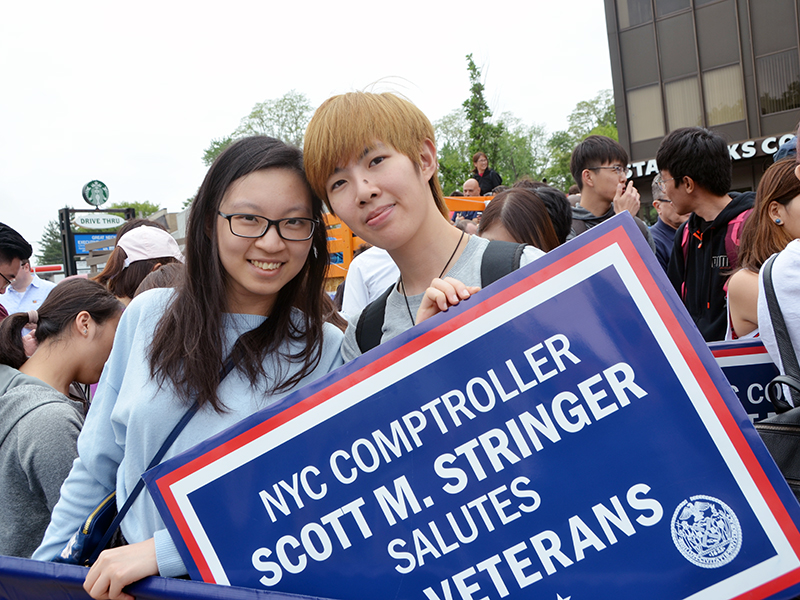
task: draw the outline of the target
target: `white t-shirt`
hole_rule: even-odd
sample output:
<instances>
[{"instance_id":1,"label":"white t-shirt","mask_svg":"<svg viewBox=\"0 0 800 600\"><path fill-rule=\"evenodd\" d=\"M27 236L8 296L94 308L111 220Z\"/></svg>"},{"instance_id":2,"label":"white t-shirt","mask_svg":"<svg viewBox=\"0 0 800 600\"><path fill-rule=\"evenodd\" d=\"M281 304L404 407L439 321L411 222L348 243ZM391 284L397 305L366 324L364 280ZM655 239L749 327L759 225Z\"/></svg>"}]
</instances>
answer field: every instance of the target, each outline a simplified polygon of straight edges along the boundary
<instances>
[{"instance_id":1,"label":"white t-shirt","mask_svg":"<svg viewBox=\"0 0 800 600\"><path fill-rule=\"evenodd\" d=\"M786 327L796 355L800 355L800 240L796 239L789 243L783 251L776 257L772 270L772 278L777 300L782 312ZM760 336L770 356L777 365L781 373L786 374L779 352L765 294L762 273L759 274L758 317ZM784 385L784 394L791 402L791 396L786 396L788 389Z\"/></svg>"},{"instance_id":2,"label":"white t-shirt","mask_svg":"<svg viewBox=\"0 0 800 600\"><path fill-rule=\"evenodd\" d=\"M346 318L357 317L364 307L377 298L398 280L400 272L398 268L387 251L377 247L371 247L354 258L349 267L344 288L342 311Z\"/></svg>"}]
</instances>

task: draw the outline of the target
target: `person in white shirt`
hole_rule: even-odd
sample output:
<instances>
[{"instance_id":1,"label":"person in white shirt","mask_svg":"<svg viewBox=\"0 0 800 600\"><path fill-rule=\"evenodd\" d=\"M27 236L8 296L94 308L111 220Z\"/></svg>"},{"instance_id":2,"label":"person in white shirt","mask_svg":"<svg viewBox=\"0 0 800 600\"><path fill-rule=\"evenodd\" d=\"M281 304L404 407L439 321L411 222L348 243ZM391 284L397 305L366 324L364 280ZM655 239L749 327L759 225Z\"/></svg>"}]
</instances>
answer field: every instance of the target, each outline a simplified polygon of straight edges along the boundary
<instances>
[{"instance_id":1,"label":"person in white shirt","mask_svg":"<svg viewBox=\"0 0 800 600\"><path fill-rule=\"evenodd\" d=\"M398 281L400 273L398 268L386 250L374 246L369 248L354 258L349 267L344 288L342 311L348 320L357 317L365 306L377 298L390 287Z\"/></svg>"},{"instance_id":2,"label":"person in white shirt","mask_svg":"<svg viewBox=\"0 0 800 600\"><path fill-rule=\"evenodd\" d=\"M32 269L29 258L21 261L16 277L7 288L4 294L0 295L0 302L10 314L38 309L56 284L40 279Z\"/></svg>"}]
</instances>

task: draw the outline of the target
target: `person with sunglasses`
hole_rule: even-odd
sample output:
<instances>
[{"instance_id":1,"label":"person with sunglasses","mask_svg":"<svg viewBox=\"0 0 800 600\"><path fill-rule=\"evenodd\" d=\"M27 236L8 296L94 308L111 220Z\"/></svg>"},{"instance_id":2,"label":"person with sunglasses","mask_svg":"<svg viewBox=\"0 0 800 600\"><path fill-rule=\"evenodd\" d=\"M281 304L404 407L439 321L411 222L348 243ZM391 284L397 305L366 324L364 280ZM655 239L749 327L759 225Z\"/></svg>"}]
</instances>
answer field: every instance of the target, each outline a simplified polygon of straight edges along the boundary
<instances>
[{"instance_id":1,"label":"person with sunglasses","mask_svg":"<svg viewBox=\"0 0 800 600\"><path fill-rule=\"evenodd\" d=\"M17 274L23 261L29 259L32 253L32 247L17 231L7 225L0 223L0 294L4 294L9 286L13 284ZM0 302L0 322L9 314L6 309Z\"/></svg>"},{"instance_id":2,"label":"person with sunglasses","mask_svg":"<svg viewBox=\"0 0 800 600\"><path fill-rule=\"evenodd\" d=\"M679 215L662 189L663 182L658 174L651 185L653 199L652 203L658 214L657 222L651 226L650 231L656 247L656 257L666 273L672 251L675 234L679 226L689 219L689 215Z\"/></svg>"}]
</instances>

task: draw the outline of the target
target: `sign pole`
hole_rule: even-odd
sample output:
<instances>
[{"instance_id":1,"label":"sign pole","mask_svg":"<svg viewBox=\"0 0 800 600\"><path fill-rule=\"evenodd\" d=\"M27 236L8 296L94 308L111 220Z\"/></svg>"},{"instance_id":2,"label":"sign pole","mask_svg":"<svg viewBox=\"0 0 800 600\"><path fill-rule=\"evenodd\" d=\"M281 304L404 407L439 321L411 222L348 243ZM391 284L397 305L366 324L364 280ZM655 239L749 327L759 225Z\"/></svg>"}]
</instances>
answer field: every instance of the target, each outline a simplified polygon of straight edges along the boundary
<instances>
[{"instance_id":1,"label":"sign pole","mask_svg":"<svg viewBox=\"0 0 800 600\"><path fill-rule=\"evenodd\" d=\"M64 266L64 270L65 276L77 275L77 268L75 264L74 243L74 235L71 229L70 220L72 209L66 207L59 210L59 220L62 248L62 258Z\"/></svg>"}]
</instances>

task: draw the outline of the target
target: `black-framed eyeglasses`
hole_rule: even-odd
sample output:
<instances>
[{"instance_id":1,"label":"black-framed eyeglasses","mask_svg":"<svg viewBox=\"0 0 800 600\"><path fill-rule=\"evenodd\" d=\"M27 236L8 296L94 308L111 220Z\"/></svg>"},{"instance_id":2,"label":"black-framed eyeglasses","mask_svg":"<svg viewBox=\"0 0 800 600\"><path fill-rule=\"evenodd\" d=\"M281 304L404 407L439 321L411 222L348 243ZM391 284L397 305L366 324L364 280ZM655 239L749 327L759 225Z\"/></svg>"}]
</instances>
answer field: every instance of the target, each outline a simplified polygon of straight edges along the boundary
<instances>
[{"instance_id":1,"label":"black-framed eyeglasses","mask_svg":"<svg viewBox=\"0 0 800 600\"><path fill-rule=\"evenodd\" d=\"M660 173L655 176L654 181L663 194L667 192L666 182L675 180L680 179L676 177L665 179L663 178Z\"/></svg>"},{"instance_id":2,"label":"black-framed eyeglasses","mask_svg":"<svg viewBox=\"0 0 800 600\"><path fill-rule=\"evenodd\" d=\"M274 220L258 215L237 213L227 214L218 210L218 214L229 222L230 230L234 236L246 238L260 238L264 236L271 226L275 226L279 236L286 241L305 241L311 238L314 232L317 221L309 218L286 218Z\"/></svg>"},{"instance_id":3,"label":"black-framed eyeglasses","mask_svg":"<svg viewBox=\"0 0 800 600\"><path fill-rule=\"evenodd\" d=\"M587 170L601 170L605 169L609 170L613 170L618 176L627 175L627 168L620 165L615 165L611 166L606 166L588 167Z\"/></svg>"},{"instance_id":4,"label":"black-framed eyeglasses","mask_svg":"<svg viewBox=\"0 0 800 600\"><path fill-rule=\"evenodd\" d=\"M12 276L10 279L4 275L5 274L0 273L0 277L1 275L2 277L9 286L13 285L13 281L15 280L15 276Z\"/></svg>"}]
</instances>

